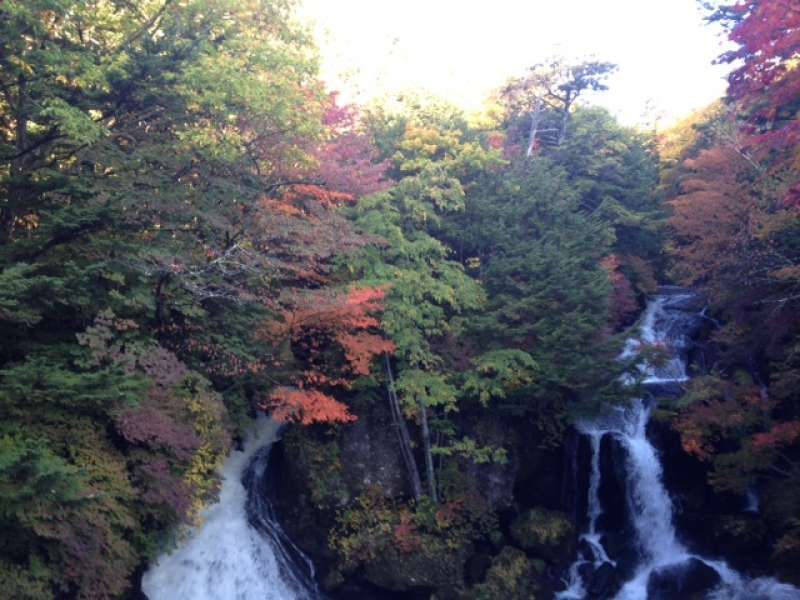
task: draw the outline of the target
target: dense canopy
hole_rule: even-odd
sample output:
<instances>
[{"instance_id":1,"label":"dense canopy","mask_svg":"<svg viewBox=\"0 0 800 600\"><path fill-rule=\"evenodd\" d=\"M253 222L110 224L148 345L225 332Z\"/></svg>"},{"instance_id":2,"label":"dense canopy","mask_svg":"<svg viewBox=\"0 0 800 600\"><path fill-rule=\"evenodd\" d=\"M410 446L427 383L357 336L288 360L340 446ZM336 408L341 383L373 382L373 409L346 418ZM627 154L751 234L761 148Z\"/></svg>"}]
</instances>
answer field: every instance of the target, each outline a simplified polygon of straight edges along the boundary
<instances>
[{"instance_id":1,"label":"dense canopy","mask_svg":"<svg viewBox=\"0 0 800 600\"><path fill-rule=\"evenodd\" d=\"M659 284L677 283L698 290L707 304L702 357L683 396L660 415L714 494L761 492L767 507L760 523L763 568L791 577L800 555L800 104L800 7L795 0L750 0L712 8L708 18L723 23L735 48L721 59L733 63L728 97L663 133L624 127L583 92L606 92L611 62L548 60L510 77L478 119L442 101L409 95L394 103L347 106L320 81L317 50L289 0L4 0L0 9L0 587L9 598L132 598L142 570L217 496L221 464L259 410L288 424L284 452L309 490L297 504L317 513L326 548L317 552L340 573L359 573L402 592L402 570L375 576L380 556L447 555L461 559L455 572L421 587L468 594L446 598L532 598L545 562L527 559L542 548L512 542L521 527L543 528L545 537L573 526L552 510L561 465L547 464L575 440L573 423L603 406L624 404L642 390L621 375L641 375L634 361L618 360L626 336ZM368 430L378 419L391 433L382 441L403 467L399 484L351 485L342 457L359 421ZM494 473L507 473L510 500L503 504L484 483ZM486 563L481 575L462 574L470 552ZM531 505L537 511L511 527L509 513Z\"/></svg>"}]
</instances>

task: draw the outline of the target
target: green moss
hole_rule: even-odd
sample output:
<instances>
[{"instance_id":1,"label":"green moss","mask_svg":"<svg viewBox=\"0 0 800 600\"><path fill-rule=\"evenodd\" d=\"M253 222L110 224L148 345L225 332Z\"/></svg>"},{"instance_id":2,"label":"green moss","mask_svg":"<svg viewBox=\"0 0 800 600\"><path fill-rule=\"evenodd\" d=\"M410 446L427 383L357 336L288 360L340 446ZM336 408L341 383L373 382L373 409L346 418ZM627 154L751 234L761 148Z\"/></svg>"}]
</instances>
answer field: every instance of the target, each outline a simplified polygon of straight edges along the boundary
<instances>
[{"instance_id":1,"label":"green moss","mask_svg":"<svg viewBox=\"0 0 800 600\"><path fill-rule=\"evenodd\" d=\"M353 506L339 512L336 527L329 538L329 545L339 558L341 570L348 571L363 568L365 578L374 584L387 589L398 591L421 589L438 590L447 597L463 588L465 561L473 553L473 541L487 536L498 527L494 515L484 506L474 505L464 501L453 501L437 505L423 498L418 504L391 501L382 496L379 488L358 497Z\"/></svg>"},{"instance_id":2,"label":"green moss","mask_svg":"<svg viewBox=\"0 0 800 600\"><path fill-rule=\"evenodd\" d=\"M562 513L541 508L535 508L527 511L518 517L511 526L511 535L518 546L543 559L556 564L567 562L574 552L575 538L575 532L574 527L570 520Z\"/></svg>"},{"instance_id":3,"label":"green moss","mask_svg":"<svg viewBox=\"0 0 800 600\"><path fill-rule=\"evenodd\" d=\"M787 480L782 481L773 481L762 489L762 512L772 537L776 539L770 561L776 570L779 577L796 584L800 584L800 575L796 566L800 563L800 500L800 484Z\"/></svg>"},{"instance_id":4,"label":"green moss","mask_svg":"<svg viewBox=\"0 0 800 600\"><path fill-rule=\"evenodd\" d=\"M285 449L296 472L300 474L310 494L311 502L320 510L335 508L346 504L350 499L347 486L343 480L339 446L335 438L326 436L321 437L306 428L295 427L289 430L284 436Z\"/></svg>"},{"instance_id":5,"label":"green moss","mask_svg":"<svg viewBox=\"0 0 800 600\"><path fill-rule=\"evenodd\" d=\"M406 591L420 588L452 590L463 585L464 564L471 550L468 546L451 548L444 539L431 535L423 534L418 537L419 545L414 551L404 552L396 546L389 546L372 560L365 564L365 575L367 580L383 588L395 591Z\"/></svg>"},{"instance_id":6,"label":"green moss","mask_svg":"<svg viewBox=\"0 0 800 600\"><path fill-rule=\"evenodd\" d=\"M13 598L19 600L48 600L52 598L52 580L55 576L34 556L30 563L24 566L11 564L5 561L0 561L0 587L7 598Z\"/></svg>"},{"instance_id":7,"label":"green moss","mask_svg":"<svg viewBox=\"0 0 800 600\"><path fill-rule=\"evenodd\" d=\"M545 565L543 561L528 558L521 550L506 545L493 560L484 582L474 587L467 596L471 600L535 600L542 597L540 581L545 569Z\"/></svg>"}]
</instances>

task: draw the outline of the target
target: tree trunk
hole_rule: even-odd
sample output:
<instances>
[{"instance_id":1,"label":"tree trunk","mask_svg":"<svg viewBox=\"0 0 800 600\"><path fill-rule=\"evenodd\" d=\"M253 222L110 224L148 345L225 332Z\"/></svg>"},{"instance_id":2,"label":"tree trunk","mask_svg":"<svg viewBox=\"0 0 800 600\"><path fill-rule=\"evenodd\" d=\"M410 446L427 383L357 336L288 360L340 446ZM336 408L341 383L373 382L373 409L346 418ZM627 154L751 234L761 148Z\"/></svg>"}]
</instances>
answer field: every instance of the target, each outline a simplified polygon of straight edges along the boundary
<instances>
[{"instance_id":1,"label":"tree trunk","mask_svg":"<svg viewBox=\"0 0 800 600\"><path fill-rule=\"evenodd\" d=\"M538 133L538 129L542 113L541 101L537 99L531 112L531 121L528 144L526 152L526 157L531 157L535 149L536 139Z\"/></svg>"},{"instance_id":2,"label":"tree trunk","mask_svg":"<svg viewBox=\"0 0 800 600\"><path fill-rule=\"evenodd\" d=\"M438 497L437 493L433 461L431 448L430 433L427 417L427 409L422 401L418 398L418 403L420 411L421 424L426 467L428 490L429 496L434 503L438 503Z\"/></svg>"},{"instance_id":3,"label":"tree trunk","mask_svg":"<svg viewBox=\"0 0 800 600\"><path fill-rule=\"evenodd\" d=\"M564 103L561 124L558 140L558 146L562 145L566 138L568 127L568 121L569 123L571 105L575 101L575 97L573 97L568 92L564 99Z\"/></svg>"},{"instance_id":4,"label":"tree trunk","mask_svg":"<svg viewBox=\"0 0 800 600\"><path fill-rule=\"evenodd\" d=\"M11 160L9 175L8 193L5 205L0 212L0 243L8 243L11 239L18 210L23 203L23 196L25 192L25 183L24 178L27 159L25 152L28 142L28 134L27 130L28 116L27 81L21 76L18 82L18 92L15 118L16 122L15 143L16 157Z\"/></svg>"},{"instance_id":5,"label":"tree trunk","mask_svg":"<svg viewBox=\"0 0 800 600\"><path fill-rule=\"evenodd\" d=\"M411 486L413 496L417 501L422 495L422 489L421 480L413 454L410 437L405 419L402 414L399 400L396 393L391 365L388 355L385 358L387 373L389 380L388 395L392 419L396 430L404 464L406 468L409 482Z\"/></svg>"}]
</instances>

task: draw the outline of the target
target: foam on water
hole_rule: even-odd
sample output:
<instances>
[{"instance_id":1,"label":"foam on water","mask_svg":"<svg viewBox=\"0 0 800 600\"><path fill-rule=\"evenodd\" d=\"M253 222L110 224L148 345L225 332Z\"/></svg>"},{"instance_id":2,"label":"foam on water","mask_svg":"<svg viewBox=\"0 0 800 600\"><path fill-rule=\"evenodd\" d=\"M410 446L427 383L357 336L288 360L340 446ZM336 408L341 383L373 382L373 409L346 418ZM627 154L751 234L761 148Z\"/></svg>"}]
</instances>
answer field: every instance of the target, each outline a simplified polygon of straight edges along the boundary
<instances>
[{"instance_id":1,"label":"foam on water","mask_svg":"<svg viewBox=\"0 0 800 600\"><path fill-rule=\"evenodd\" d=\"M307 561L285 536L270 511L258 504L263 495L260 488L270 447L276 441L279 425L267 418L260 416L242 451L233 451L222 469L222 486L218 502L208 507L202 515L202 525L191 531L185 541L170 553L161 557L145 574L142 581L142 589L149 600L303 600L318 597L313 585L313 572L304 572L302 560ZM248 504L257 510L248 515Z\"/></svg>"},{"instance_id":2,"label":"foam on water","mask_svg":"<svg viewBox=\"0 0 800 600\"><path fill-rule=\"evenodd\" d=\"M717 571L721 579L720 585L710 593L707 600L800 600L800 590L771 578L748 579L732 569L723 561L713 560L691 554L679 540L673 521L673 504L662 480L662 467L657 451L646 437L646 426L651 412L645 401L637 400L627 407L612 407L596 419L576 423L580 432L589 437L592 455L588 489L588 528L581 538L590 544L593 557L579 556L567 573L566 582L567 588L555 597L560 600L583 600L587 597L586 584L580 573L581 567L591 562L596 569L605 562L612 563L601 543L602 532L597 531L597 522L602 513L599 492L602 475L599 462L600 443L604 435L612 435L625 450L627 506L633 527L639 560L633 577L622 586L615 600L647 600L647 587L650 576L656 569L685 562L692 558L697 558ZM663 345L669 355L665 363L658 366L644 365L641 372L645 383L677 383L689 379L682 351L688 345L688 336L681 322L692 315L681 310L669 310L693 296L689 292L657 296L650 301L641 322L638 334L627 341L621 359L632 358L645 343Z\"/></svg>"}]
</instances>

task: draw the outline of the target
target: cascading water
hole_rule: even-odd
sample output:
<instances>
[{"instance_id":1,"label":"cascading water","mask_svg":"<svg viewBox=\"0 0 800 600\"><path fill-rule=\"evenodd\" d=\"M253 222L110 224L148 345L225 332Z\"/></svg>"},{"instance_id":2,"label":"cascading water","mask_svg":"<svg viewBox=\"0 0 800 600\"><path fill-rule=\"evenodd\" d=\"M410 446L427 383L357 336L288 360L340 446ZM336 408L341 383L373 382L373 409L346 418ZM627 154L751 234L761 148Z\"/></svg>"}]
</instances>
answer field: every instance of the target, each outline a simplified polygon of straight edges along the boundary
<instances>
[{"instance_id":1,"label":"cascading water","mask_svg":"<svg viewBox=\"0 0 800 600\"><path fill-rule=\"evenodd\" d=\"M578 560L570 567L567 577L567 589L556 595L558 600L582 600L613 597L617 600L676 600L698 596L691 585L709 600L800 600L800 590L770 578L747 579L730 568L722 561L712 560L692 554L680 541L673 522L673 504L662 482L662 467L656 450L646 437L646 427L650 414L650 403L639 400L626 407L612 407L604 415L577 424L579 431L589 439L592 454L588 488L588 528L582 536ZM686 357L693 325L704 315L688 309L694 294L671 287L651 300L643 317L638 335L628 340L621 358L631 358L643 344L655 344L663 347L668 356L663 364L642 366L643 382L657 389L674 388L687 380ZM599 491L604 481L600 463L601 445L607 435L624 453L625 490L628 519L630 523L630 546L635 557L624 571L609 557L607 532L601 531L598 524L604 512ZM626 579L621 586L608 583L620 575Z\"/></svg>"},{"instance_id":2,"label":"cascading water","mask_svg":"<svg viewBox=\"0 0 800 600\"><path fill-rule=\"evenodd\" d=\"M219 502L204 510L201 526L192 532L186 541L169 554L161 557L142 578L142 590L150 600L315 600L322 597L315 584L313 567L310 561L289 539L278 524L271 504L264 494L264 486L270 449L277 438L279 424L260 416L254 431L247 440L242 451L234 451L223 466L223 480Z\"/></svg>"}]
</instances>

